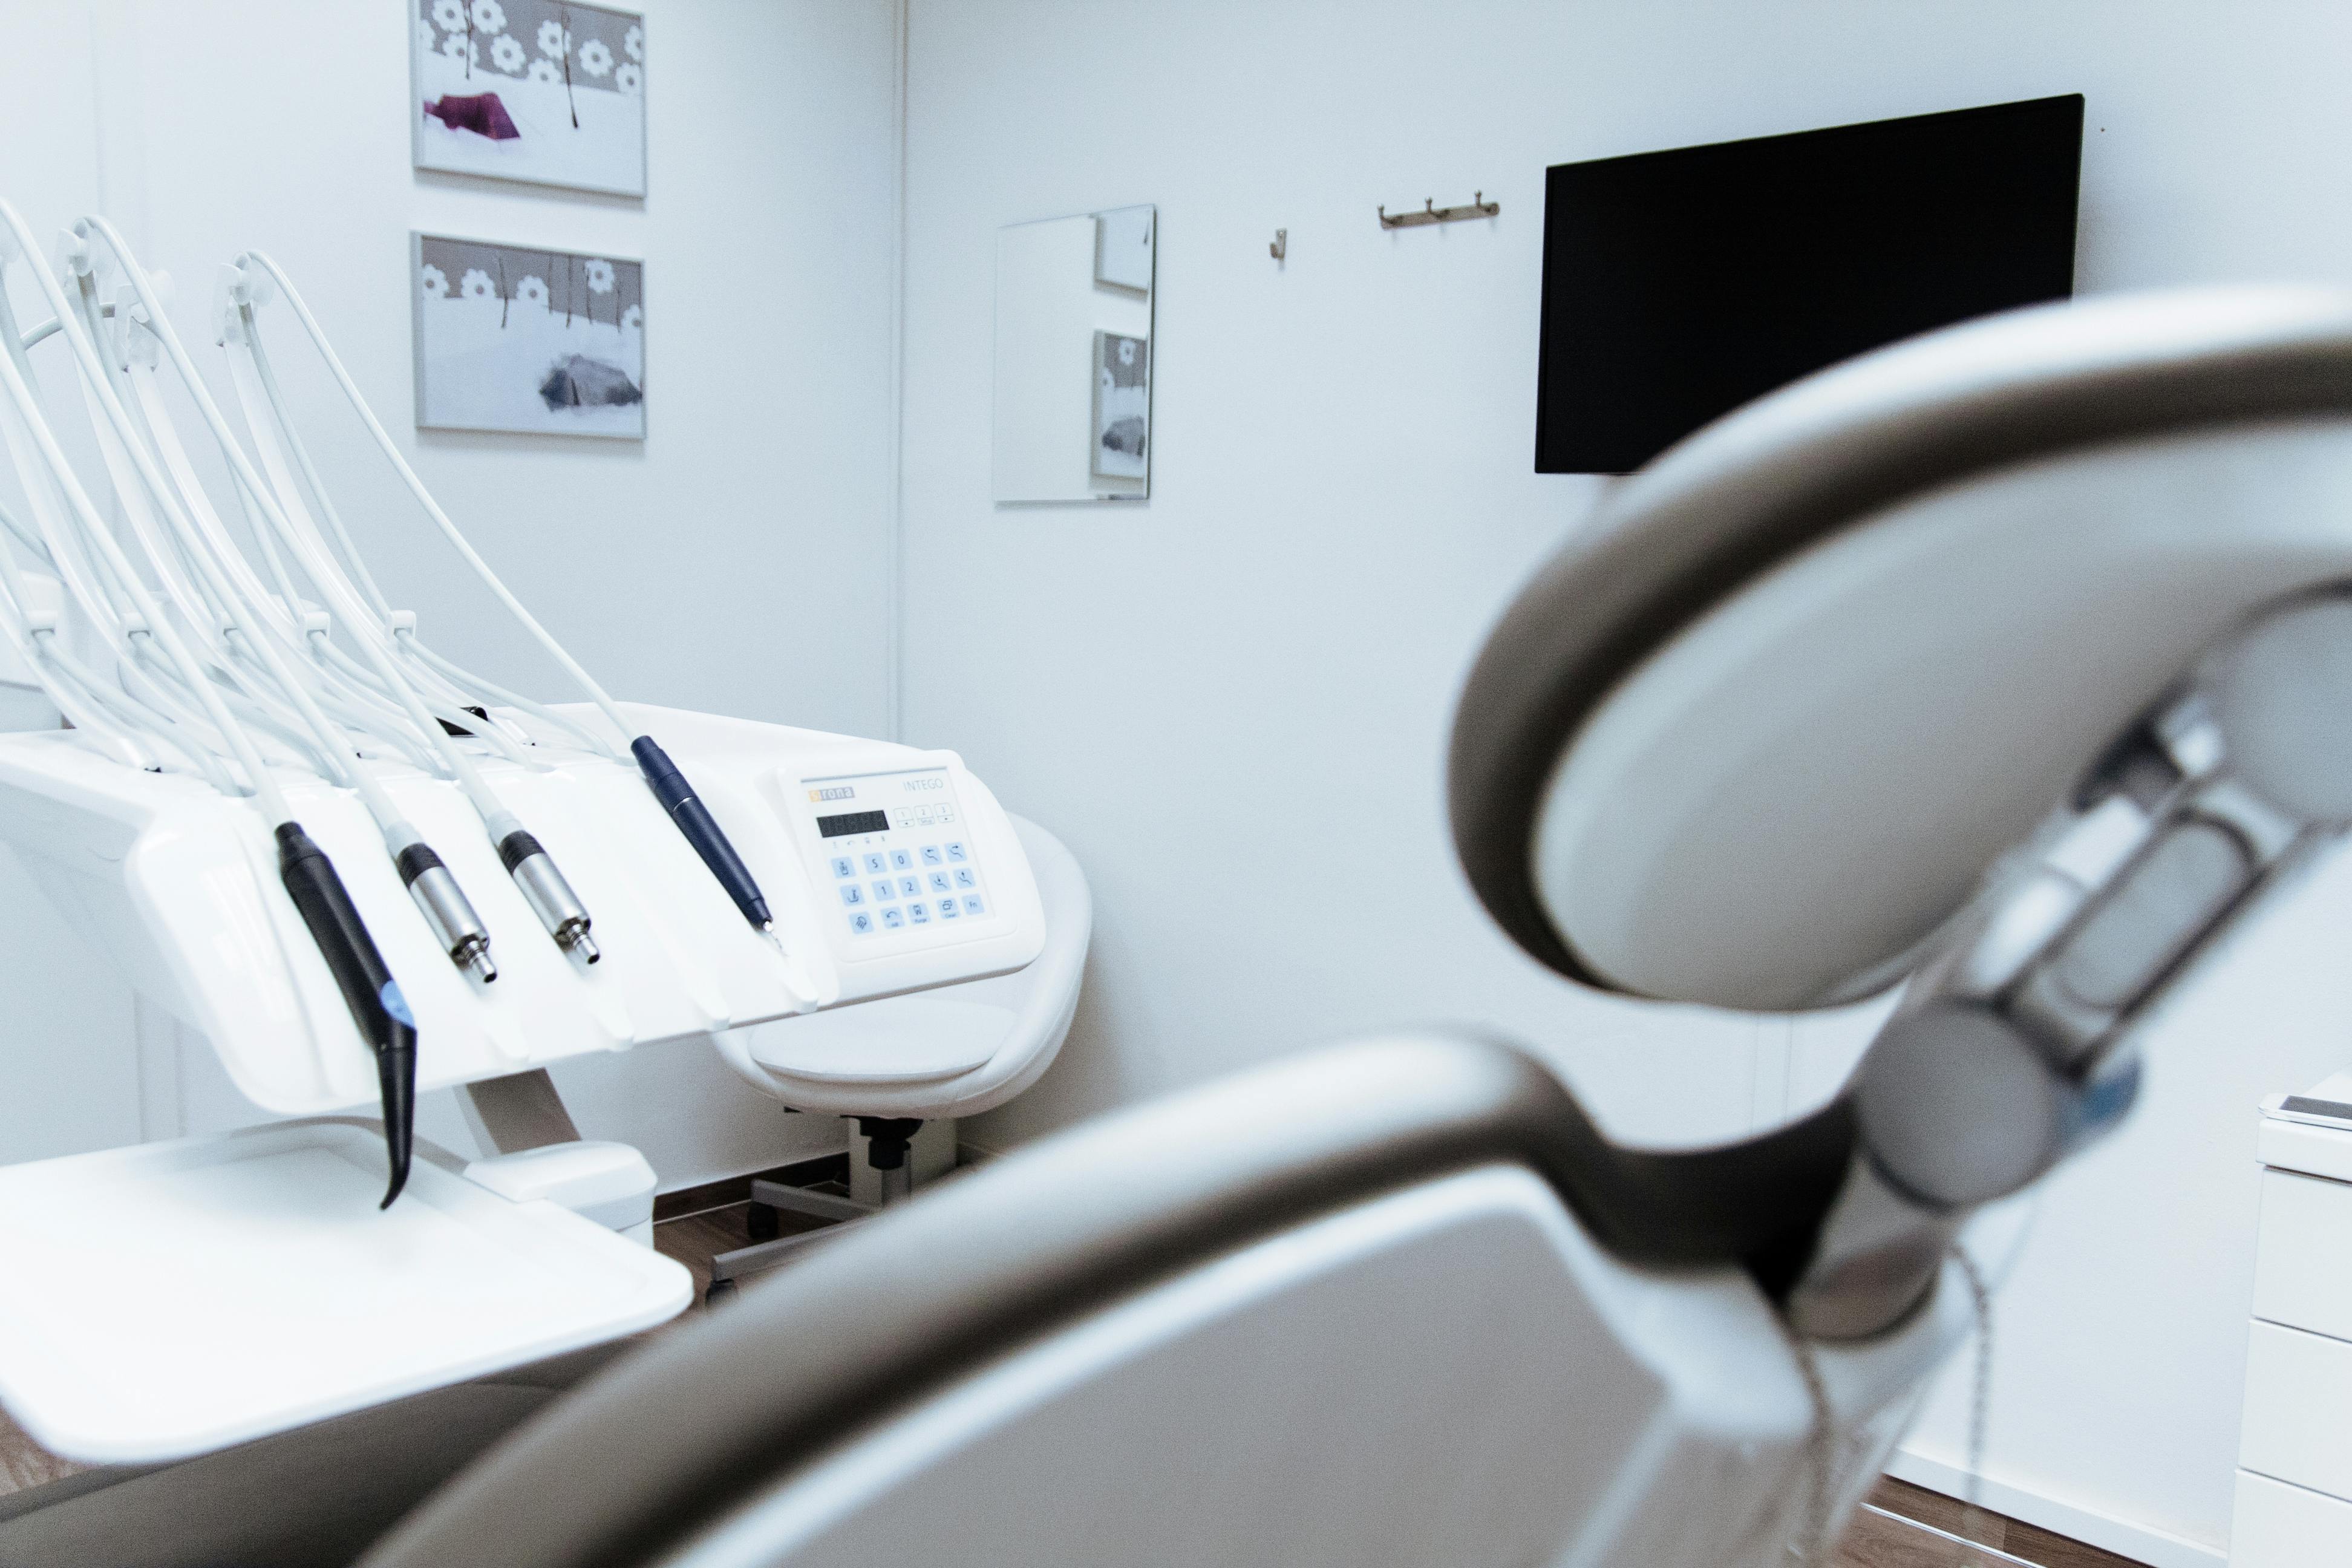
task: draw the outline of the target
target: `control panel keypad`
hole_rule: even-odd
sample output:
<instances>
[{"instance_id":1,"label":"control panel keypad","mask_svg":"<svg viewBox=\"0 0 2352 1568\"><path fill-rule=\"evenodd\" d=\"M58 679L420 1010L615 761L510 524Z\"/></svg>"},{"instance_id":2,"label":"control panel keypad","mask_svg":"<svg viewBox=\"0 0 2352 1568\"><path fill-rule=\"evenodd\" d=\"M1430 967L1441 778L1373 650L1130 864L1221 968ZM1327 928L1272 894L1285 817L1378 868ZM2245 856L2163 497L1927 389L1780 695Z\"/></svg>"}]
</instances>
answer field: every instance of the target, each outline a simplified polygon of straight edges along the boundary
<instances>
[{"instance_id":1,"label":"control panel keypad","mask_svg":"<svg viewBox=\"0 0 2352 1568\"><path fill-rule=\"evenodd\" d=\"M872 830L835 837L822 851L850 936L860 939L986 916L989 912L977 859L954 805L937 799L916 805L891 804L867 814L877 825Z\"/></svg>"}]
</instances>

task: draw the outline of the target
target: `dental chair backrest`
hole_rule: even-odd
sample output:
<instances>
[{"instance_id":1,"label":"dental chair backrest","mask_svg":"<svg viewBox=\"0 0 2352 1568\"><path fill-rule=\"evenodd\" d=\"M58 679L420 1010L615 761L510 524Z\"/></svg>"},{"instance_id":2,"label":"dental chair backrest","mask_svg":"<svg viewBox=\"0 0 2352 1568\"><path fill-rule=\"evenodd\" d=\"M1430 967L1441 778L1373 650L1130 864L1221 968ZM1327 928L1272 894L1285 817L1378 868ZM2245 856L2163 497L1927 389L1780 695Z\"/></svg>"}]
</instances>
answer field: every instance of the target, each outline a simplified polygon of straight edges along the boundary
<instances>
[{"instance_id":1,"label":"dental chair backrest","mask_svg":"<svg viewBox=\"0 0 2352 1568\"><path fill-rule=\"evenodd\" d=\"M1504 1047L1427 1037L1376 1041L1301 1058L1091 1124L893 1211L885 1247L851 1237L748 1291L736 1307L634 1359L465 1475L366 1561L372 1565L825 1564L956 1561L1030 1567L1427 1564L1545 1563L1610 1499L1686 1489L1718 1500L1708 1536L1647 1514L1618 1519L1625 1562L1721 1562L1743 1536L1773 1537L1813 1412L1767 1303L1729 1260L1785 1250L1786 1183L1833 1180L1843 1145L1822 1129L1801 1149L1729 1150L1685 1162L1612 1148L1547 1072ZM1672 1427L1675 1407L1707 1409L1718 1429L1681 1441L1628 1445L1630 1432ZM1856 1367L1849 1397L1877 1404L1907 1387ZM1726 1363L1759 1369L1727 1399Z\"/></svg>"},{"instance_id":2,"label":"dental chair backrest","mask_svg":"<svg viewBox=\"0 0 2352 1568\"><path fill-rule=\"evenodd\" d=\"M736 1308L635 1356L508 1441L395 1529L365 1568L793 1568L942 1559L1003 1564L1756 1565L1811 1557L1893 1447L1928 1375L1969 1327L1969 1289L1942 1248L1958 1236L2000 1273L1984 1193L1921 1191L1921 1150L2015 1145L1999 1071L1906 1126L1881 1061L2001 1065L2022 1056L2085 1126L2113 1123L2130 1096L2097 1098L2098 1074L2128 1057L2128 1030L2246 901L2197 904L2080 1058L2046 1053L2028 1015L1958 984L2050 837L2113 792L2115 739L2143 736L2168 694L2229 690L2237 654L2189 680L2197 650L2281 595L2352 574L2352 530L2332 517L2295 519L2237 540L2063 519L2021 531L1908 501L1990 472L2084 447L2352 410L2352 299L2227 291L2025 311L1900 346L1790 388L1703 432L1618 492L1601 526L1570 542L1506 616L1465 692L1452 773L1456 836L1473 887L1523 950L1586 984L1765 1010L1864 993L1923 968L1914 999L1977 1008L2004 1042L1921 1053L1911 1004L1849 1089L1805 1121L1740 1146L1672 1155L1614 1148L1547 1073L1507 1047L1459 1038L1390 1038L1296 1059L1074 1131L943 1187L749 1290ZM2003 961L2030 973L2113 899L2172 914L2211 884L2132 880L2159 834L2085 863L2070 912ZM1936 710L1961 737L1918 767L1904 700L1965 698L1981 673L2017 700ZM2171 824L2221 783L2255 781L2226 745L2219 771L2141 790L2146 820ZM2324 651L2292 710L2352 716L2352 658ZM2003 659L2011 647L2046 656L2054 710ZM1790 868L1770 840L1795 823L1827 869ZM1725 849L1720 868L1680 854L1680 834ZM2033 558L2059 572L2071 600L2016 568ZM1972 598L1944 574L1981 554ZM1737 718L1758 700L1790 733ZM1676 919L1690 921L1696 954L1675 956Z\"/></svg>"}]
</instances>

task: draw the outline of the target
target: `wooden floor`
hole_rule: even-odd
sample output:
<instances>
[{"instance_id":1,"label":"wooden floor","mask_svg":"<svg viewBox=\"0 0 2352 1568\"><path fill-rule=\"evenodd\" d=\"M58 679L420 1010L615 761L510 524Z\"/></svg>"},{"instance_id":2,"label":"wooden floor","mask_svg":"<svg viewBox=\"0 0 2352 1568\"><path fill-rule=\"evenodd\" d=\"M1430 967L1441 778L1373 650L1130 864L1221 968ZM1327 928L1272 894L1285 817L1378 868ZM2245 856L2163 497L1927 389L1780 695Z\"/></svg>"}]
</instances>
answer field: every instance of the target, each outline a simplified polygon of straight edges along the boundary
<instances>
[{"instance_id":1,"label":"wooden floor","mask_svg":"<svg viewBox=\"0 0 2352 1568\"><path fill-rule=\"evenodd\" d=\"M1832 1558L1831 1568L1960 1568L1970 1562L1998 1568L2022 1563L2033 1568L2136 1568L2124 1559L1998 1514L1981 1513L1970 1536L1989 1552L1973 1552L1963 1542L1963 1505L1940 1494L1889 1479L1880 1481L1864 1510L1850 1522ZM695 1277L696 1304L678 1321L691 1321L701 1310L711 1256L747 1244L746 1205L739 1204L663 1222L656 1226L656 1248L686 1267ZM26 1488L70 1473L78 1468L44 1452L0 1413L0 1494ZM784 1214L780 1224L786 1232L817 1227L820 1222Z\"/></svg>"},{"instance_id":2,"label":"wooden floor","mask_svg":"<svg viewBox=\"0 0 2352 1568\"><path fill-rule=\"evenodd\" d=\"M703 1301L709 1280L709 1259L716 1254L751 1244L746 1224L747 1204L738 1204L657 1224L656 1229L656 1249L686 1267L695 1279L695 1304L680 1321L688 1321L704 1310ZM790 1214L778 1214L779 1232L788 1235L823 1227L826 1222Z\"/></svg>"},{"instance_id":3,"label":"wooden floor","mask_svg":"<svg viewBox=\"0 0 2352 1568\"><path fill-rule=\"evenodd\" d=\"M2027 1523L1980 1510L1969 1530L1962 1503L1938 1493L1886 1477L1874 1489L1868 1504L1849 1524L1833 1561L1833 1568L1937 1568L1976 1561L1994 1568L2022 1563L2035 1568L2137 1568L2131 1561ZM1992 1549L1990 1552L1970 1552L1958 1537Z\"/></svg>"}]
</instances>

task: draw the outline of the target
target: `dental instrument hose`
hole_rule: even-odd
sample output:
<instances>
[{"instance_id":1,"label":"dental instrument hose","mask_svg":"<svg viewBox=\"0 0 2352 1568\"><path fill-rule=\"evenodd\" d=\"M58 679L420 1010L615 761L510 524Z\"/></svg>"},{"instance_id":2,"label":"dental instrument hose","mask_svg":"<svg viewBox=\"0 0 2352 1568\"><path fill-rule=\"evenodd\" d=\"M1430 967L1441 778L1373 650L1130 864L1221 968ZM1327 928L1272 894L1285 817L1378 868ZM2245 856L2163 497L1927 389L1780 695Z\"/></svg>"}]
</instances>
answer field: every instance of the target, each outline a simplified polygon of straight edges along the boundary
<instances>
[{"instance_id":1,"label":"dental instrument hose","mask_svg":"<svg viewBox=\"0 0 2352 1568\"><path fill-rule=\"evenodd\" d=\"M455 746L393 664L362 606L330 563L314 552L241 448L166 317L144 268L110 223L92 214L77 222L73 233L82 244L101 243L110 250L148 315L147 324L223 451L232 479L320 588L366 663L440 758L481 816L489 838L503 852L523 826L500 802L465 753ZM413 842L395 853L404 880L431 921L437 911L424 892L429 887L454 892L457 885L430 849ZM598 956L583 919L549 931L561 947L593 963ZM470 963L477 954L470 942L451 951L452 961ZM488 964L486 932L481 952L485 980L496 973ZM541 850L538 858L557 882L562 878ZM457 914L457 903L444 900L446 913Z\"/></svg>"},{"instance_id":2,"label":"dental instrument hose","mask_svg":"<svg viewBox=\"0 0 2352 1568\"><path fill-rule=\"evenodd\" d=\"M128 416L136 393L128 379L111 398L85 377L85 388L110 472L118 460L102 437L110 424L121 456L135 472L114 475L121 504L154 563L167 592L181 602L192 626L215 625L227 647L248 648L278 684L341 781L355 788L383 833L385 848L436 942L454 963L488 984L498 978L488 932L450 870L400 813L350 740L318 706L271 638L255 604L243 604L233 574L213 554L186 507L201 504L201 494L158 406L155 419L141 429ZM196 572L193 581L177 582L166 568L166 552L147 525L159 521L180 531L185 564ZM103 332L93 269L79 276L84 333L99 342ZM157 509L152 519L134 503L142 486ZM176 498L164 480L184 476L190 489ZM129 313L116 318L127 340L137 328ZM197 583L211 592L207 605L194 592ZM243 622L251 617L259 635L248 637ZM159 453L171 474L156 472Z\"/></svg>"},{"instance_id":3,"label":"dental instrument hose","mask_svg":"<svg viewBox=\"0 0 2352 1568\"><path fill-rule=\"evenodd\" d=\"M239 267L248 263L268 274L378 446L445 538L528 632L557 660L622 736L633 730L609 695L514 596L432 497L368 405L286 273L265 253L250 249L238 258ZM637 734L629 746L646 782L665 811L749 922L772 938L772 917L756 879L685 775L650 735Z\"/></svg>"},{"instance_id":4,"label":"dental instrument hose","mask_svg":"<svg viewBox=\"0 0 2352 1568\"><path fill-rule=\"evenodd\" d=\"M5 421L10 453L26 468L35 457L140 618L141 635L157 647L239 763L280 845L281 876L377 1057L391 1179L383 1204L387 1207L405 1184L412 1149L415 1035L406 1005L331 861L305 834L266 762L169 617L164 616L100 515L40 412L5 296L0 299L0 388L16 416ZM82 373L104 385L104 370L57 280L36 265L29 268L61 323L61 330ZM37 254L29 231L13 206L0 199L0 225L14 246L0 245L0 273L15 256ZM26 471L26 494L38 501L39 488ZM125 635L124 652L136 639Z\"/></svg>"}]
</instances>

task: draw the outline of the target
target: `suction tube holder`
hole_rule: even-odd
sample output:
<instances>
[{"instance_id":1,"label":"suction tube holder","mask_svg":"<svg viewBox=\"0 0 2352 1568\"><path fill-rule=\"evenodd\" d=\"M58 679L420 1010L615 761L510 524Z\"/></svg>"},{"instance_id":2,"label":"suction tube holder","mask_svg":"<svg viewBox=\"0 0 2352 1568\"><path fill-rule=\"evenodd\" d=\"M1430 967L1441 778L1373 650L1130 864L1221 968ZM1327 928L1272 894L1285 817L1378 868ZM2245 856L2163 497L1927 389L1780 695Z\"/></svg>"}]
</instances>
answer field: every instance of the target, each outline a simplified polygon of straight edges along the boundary
<instances>
[{"instance_id":1,"label":"suction tube holder","mask_svg":"<svg viewBox=\"0 0 2352 1568\"><path fill-rule=\"evenodd\" d=\"M373 941L330 859L295 821L286 821L277 827L282 880L331 971L358 1026L376 1055L389 1169L388 1188L380 1207L388 1208L404 1189L411 1163L416 1066L415 1022L401 991Z\"/></svg>"},{"instance_id":2,"label":"suction tube holder","mask_svg":"<svg viewBox=\"0 0 2352 1568\"><path fill-rule=\"evenodd\" d=\"M630 746L650 787L679 828L749 921L764 931L772 928L772 915L755 879L692 786L664 751L648 736L641 735L633 740Z\"/></svg>"}]
</instances>

